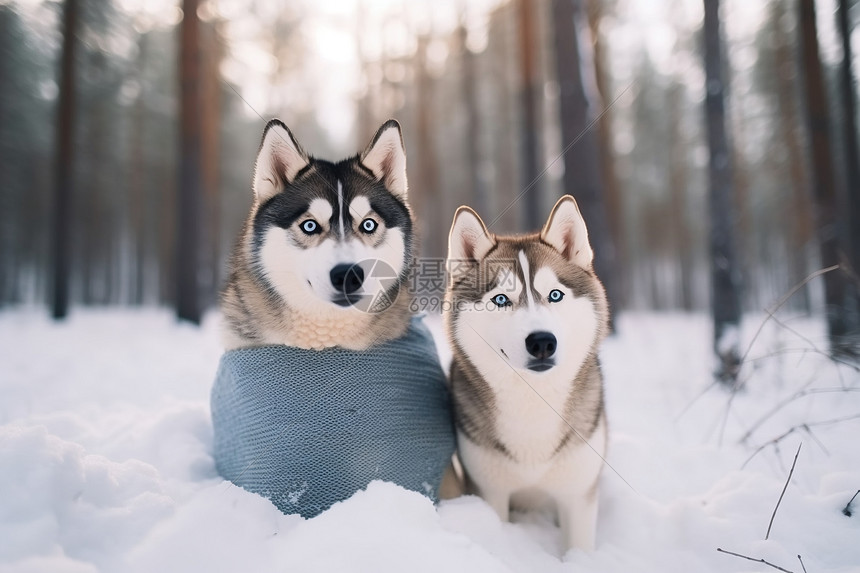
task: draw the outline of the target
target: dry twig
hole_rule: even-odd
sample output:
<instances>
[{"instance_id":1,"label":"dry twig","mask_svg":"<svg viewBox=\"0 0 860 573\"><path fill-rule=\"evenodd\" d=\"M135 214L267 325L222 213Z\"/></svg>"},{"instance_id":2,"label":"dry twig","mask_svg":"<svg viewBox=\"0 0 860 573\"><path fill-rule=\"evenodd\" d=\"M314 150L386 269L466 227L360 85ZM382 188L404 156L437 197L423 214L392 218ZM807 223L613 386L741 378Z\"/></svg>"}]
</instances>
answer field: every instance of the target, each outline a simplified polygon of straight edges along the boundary
<instances>
[{"instance_id":1,"label":"dry twig","mask_svg":"<svg viewBox=\"0 0 860 573\"><path fill-rule=\"evenodd\" d=\"M786 481L773 512L767 529L765 540L768 540L775 516L788 486L794 470L802 445L802 441L799 445Z\"/></svg>"},{"instance_id":2,"label":"dry twig","mask_svg":"<svg viewBox=\"0 0 860 573\"><path fill-rule=\"evenodd\" d=\"M762 558L753 558L748 556L718 548L717 549L718 552L724 553L745 559L751 561L761 563L769 566L785 573L795 573L792 571L784 568L774 564L767 561Z\"/></svg>"},{"instance_id":3,"label":"dry twig","mask_svg":"<svg viewBox=\"0 0 860 573\"><path fill-rule=\"evenodd\" d=\"M746 360L755 342L762 331L765 325L773 316L792 296L809 282L819 276L838 269L840 265L833 265L833 266L818 270L812 273L793 287L779 299L772 309L764 309L768 316L763 320L748 346L744 354L741 359L741 365Z\"/></svg>"},{"instance_id":4,"label":"dry twig","mask_svg":"<svg viewBox=\"0 0 860 573\"><path fill-rule=\"evenodd\" d=\"M760 445L747 459L742 465L741 469L745 468L746 466L754 457L768 446L771 445L777 446L782 440L798 430L805 430L821 445L819 441L812 435L811 427L827 425L856 419L860 419L860 414L856 414L833 419L796 425L790 428L785 432L779 436Z\"/></svg>"},{"instance_id":5,"label":"dry twig","mask_svg":"<svg viewBox=\"0 0 860 573\"><path fill-rule=\"evenodd\" d=\"M798 283L787 292L770 308L764 309L767 315L758 328L747 347L738 364L738 371L743 367L755 343L768 321L772 319L777 320L774 315L792 296L809 282L815 278L832 271L839 269L838 264L814 272ZM726 406L726 410L720 431L719 444L722 444L723 437L725 430L729 412L733 401L739 389L743 386L746 381L741 382L739 376L736 376L734 382L731 387L731 393Z\"/></svg>"},{"instance_id":6,"label":"dry twig","mask_svg":"<svg viewBox=\"0 0 860 573\"><path fill-rule=\"evenodd\" d=\"M800 563L804 573L807 573L807 571L803 562L800 554L798 554L797 557Z\"/></svg>"},{"instance_id":7,"label":"dry twig","mask_svg":"<svg viewBox=\"0 0 860 573\"><path fill-rule=\"evenodd\" d=\"M747 441L755 431L766 421L787 405L801 398L809 395L842 392L860 392L860 387L838 388L807 388L815 380L813 379L802 387L801 389L777 404L763 416L756 421L745 433L740 439L738 443L743 443Z\"/></svg>"},{"instance_id":8,"label":"dry twig","mask_svg":"<svg viewBox=\"0 0 860 573\"><path fill-rule=\"evenodd\" d=\"M860 495L860 490L858 490L852 497L843 509L842 513L848 517L850 517L854 514L851 508L851 505L859 493Z\"/></svg>"},{"instance_id":9,"label":"dry twig","mask_svg":"<svg viewBox=\"0 0 860 573\"><path fill-rule=\"evenodd\" d=\"M860 372L860 366L842 359L818 348L784 348L784 349L772 351L765 354L747 359L745 363L754 363L776 357L785 355L798 354L804 355L809 354L815 354L820 355L830 360L835 363L848 367L856 372ZM783 321L780 325L786 325Z\"/></svg>"}]
</instances>

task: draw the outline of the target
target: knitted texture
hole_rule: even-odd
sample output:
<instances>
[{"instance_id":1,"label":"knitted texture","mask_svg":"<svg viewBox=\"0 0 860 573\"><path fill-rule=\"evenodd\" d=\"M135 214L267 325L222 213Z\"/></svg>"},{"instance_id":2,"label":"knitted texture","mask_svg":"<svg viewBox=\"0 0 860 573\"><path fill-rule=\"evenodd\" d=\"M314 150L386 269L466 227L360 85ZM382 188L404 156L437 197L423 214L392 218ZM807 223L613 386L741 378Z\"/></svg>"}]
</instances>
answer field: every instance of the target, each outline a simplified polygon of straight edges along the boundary
<instances>
[{"instance_id":1,"label":"knitted texture","mask_svg":"<svg viewBox=\"0 0 860 573\"><path fill-rule=\"evenodd\" d=\"M334 348L317 351L284 346L251 348L228 351L222 356L210 399L214 431L214 457L219 474L247 490L266 496L284 513L312 517L367 486L371 480L385 480L422 493L436 501L441 477L456 446L445 380L431 335L419 319L414 319L405 336L362 352Z\"/></svg>"}]
</instances>

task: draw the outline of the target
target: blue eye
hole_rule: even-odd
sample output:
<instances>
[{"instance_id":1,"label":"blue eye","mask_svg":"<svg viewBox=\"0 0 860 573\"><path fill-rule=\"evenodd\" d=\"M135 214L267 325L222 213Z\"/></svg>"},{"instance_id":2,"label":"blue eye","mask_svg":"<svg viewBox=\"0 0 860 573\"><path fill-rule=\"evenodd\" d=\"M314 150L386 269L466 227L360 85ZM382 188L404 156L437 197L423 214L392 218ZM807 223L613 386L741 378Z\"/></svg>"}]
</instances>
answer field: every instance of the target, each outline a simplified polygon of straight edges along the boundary
<instances>
[{"instance_id":1,"label":"blue eye","mask_svg":"<svg viewBox=\"0 0 860 573\"><path fill-rule=\"evenodd\" d=\"M558 302L562 300L564 296L563 292L557 289L553 289L549 294L548 298L549 302Z\"/></svg>"},{"instance_id":2,"label":"blue eye","mask_svg":"<svg viewBox=\"0 0 860 573\"><path fill-rule=\"evenodd\" d=\"M497 294L492 298L492 302L498 306L498 307L502 307L510 305L511 303L510 299L506 295L502 294Z\"/></svg>"},{"instance_id":3,"label":"blue eye","mask_svg":"<svg viewBox=\"0 0 860 573\"><path fill-rule=\"evenodd\" d=\"M371 233L375 231L378 226L378 224L375 220L371 218L366 218L361 224L361 230L366 233Z\"/></svg>"},{"instance_id":4,"label":"blue eye","mask_svg":"<svg viewBox=\"0 0 860 573\"><path fill-rule=\"evenodd\" d=\"M319 226L317 222L313 220L309 219L301 223L300 227L305 234L311 235L317 233L319 230Z\"/></svg>"}]
</instances>

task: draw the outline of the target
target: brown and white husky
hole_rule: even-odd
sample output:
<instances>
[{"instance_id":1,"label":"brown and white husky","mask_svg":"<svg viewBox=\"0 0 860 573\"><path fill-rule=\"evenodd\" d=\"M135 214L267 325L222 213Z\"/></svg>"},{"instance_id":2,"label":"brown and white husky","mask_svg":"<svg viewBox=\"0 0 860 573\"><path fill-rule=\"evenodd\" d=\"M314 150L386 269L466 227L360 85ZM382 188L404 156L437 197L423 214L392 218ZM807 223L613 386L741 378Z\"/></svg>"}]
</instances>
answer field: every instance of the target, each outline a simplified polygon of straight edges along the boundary
<instances>
[{"instance_id":1,"label":"brown and white husky","mask_svg":"<svg viewBox=\"0 0 860 573\"><path fill-rule=\"evenodd\" d=\"M597 486L607 442L607 428L597 347L607 333L609 312L604 288L592 268L593 255L585 224L574 198L566 195L557 202L541 232L518 236L498 236L490 233L476 212L466 206L457 210L450 233L448 263L451 274L444 307L444 321L453 352L451 383L459 451L468 489L484 498L506 521L512 504L526 507L551 501L556 508L566 546L589 550L594 547L597 510Z\"/></svg>"}]
</instances>

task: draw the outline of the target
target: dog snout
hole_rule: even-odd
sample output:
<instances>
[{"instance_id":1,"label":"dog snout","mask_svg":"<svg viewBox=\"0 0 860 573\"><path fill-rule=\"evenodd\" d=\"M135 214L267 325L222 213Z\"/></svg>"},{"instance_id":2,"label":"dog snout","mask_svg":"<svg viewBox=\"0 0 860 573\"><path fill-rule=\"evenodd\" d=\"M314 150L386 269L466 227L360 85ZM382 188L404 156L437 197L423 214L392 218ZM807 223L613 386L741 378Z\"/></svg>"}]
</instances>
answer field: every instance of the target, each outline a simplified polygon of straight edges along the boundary
<instances>
[{"instance_id":1,"label":"dog snout","mask_svg":"<svg viewBox=\"0 0 860 573\"><path fill-rule=\"evenodd\" d=\"M543 360L549 358L555 353L557 346L557 339L552 333L544 331L537 331L528 335L525 340L525 344L528 351L532 356L539 360Z\"/></svg>"},{"instance_id":2,"label":"dog snout","mask_svg":"<svg viewBox=\"0 0 860 573\"><path fill-rule=\"evenodd\" d=\"M364 280L364 273L362 268L356 264L338 264L330 271L330 279L333 286L337 291L347 295L352 294L360 289Z\"/></svg>"}]
</instances>

